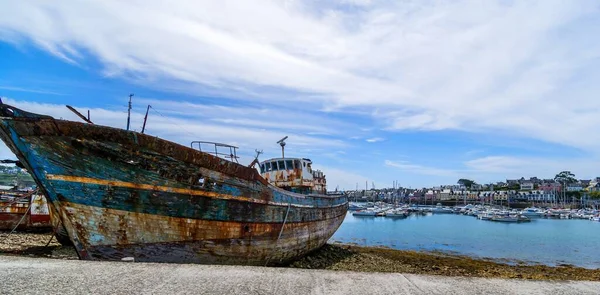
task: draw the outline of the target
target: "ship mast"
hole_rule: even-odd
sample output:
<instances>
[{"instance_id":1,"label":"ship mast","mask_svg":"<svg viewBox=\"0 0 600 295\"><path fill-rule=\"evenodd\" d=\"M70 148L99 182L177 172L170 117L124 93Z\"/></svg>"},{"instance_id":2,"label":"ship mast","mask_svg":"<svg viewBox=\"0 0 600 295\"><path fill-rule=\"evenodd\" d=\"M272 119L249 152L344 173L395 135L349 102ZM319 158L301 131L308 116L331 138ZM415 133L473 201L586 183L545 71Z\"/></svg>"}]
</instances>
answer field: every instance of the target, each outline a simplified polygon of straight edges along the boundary
<instances>
[{"instance_id":1,"label":"ship mast","mask_svg":"<svg viewBox=\"0 0 600 295\"><path fill-rule=\"evenodd\" d=\"M128 111L127 123L127 127L126 130L129 130L130 124L130 114L132 106L132 98L134 95L132 92L129 96Z\"/></svg>"}]
</instances>

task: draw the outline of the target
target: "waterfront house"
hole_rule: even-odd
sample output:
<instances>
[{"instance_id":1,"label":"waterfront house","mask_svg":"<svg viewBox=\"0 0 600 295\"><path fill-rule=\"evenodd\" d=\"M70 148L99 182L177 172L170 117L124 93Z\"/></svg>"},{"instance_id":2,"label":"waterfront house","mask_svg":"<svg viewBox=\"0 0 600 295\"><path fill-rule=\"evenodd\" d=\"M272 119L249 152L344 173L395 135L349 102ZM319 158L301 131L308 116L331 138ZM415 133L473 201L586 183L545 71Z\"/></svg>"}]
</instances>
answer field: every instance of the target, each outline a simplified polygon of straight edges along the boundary
<instances>
[{"instance_id":1,"label":"waterfront house","mask_svg":"<svg viewBox=\"0 0 600 295\"><path fill-rule=\"evenodd\" d=\"M532 202L550 202L554 201L555 197L555 193L550 193L540 190L534 190L536 191L532 191L526 195L526 197L527 201Z\"/></svg>"},{"instance_id":2,"label":"waterfront house","mask_svg":"<svg viewBox=\"0 0 600 295\"><path fill-rule=\"evenodd\" d=\"M443 189L440 193L440 200L442 201L446 201L451 199L452 190L450 189Z\"/></svg>"},{"instance_id":3,"label":"waterfront house","mask_svg":"<svg viewBox=\"0 0 600 295\"><path fill-rule=\"evenodd\" d=\"M467 191L466 198L467 202L469 202L478 201L479 199L478 192L474 192L470 191L468 193Z\"/></svg>"},{"instance_id":4,"label":"waterfront house","mask_svg":"<svg viewBox=\"0 0 600 295\"><path fill-rule=\"evenodd\" d=\"M435 200L437 199L437 195L435 191L433 190L428 190L425 194L425 200Z\"/></svg>"},{"instance_id":5,"label":"waterfront house","mask_svg":"<svg viewBox=\"0 0 600 295\"><path fill-rule=\"evenodd\" d=\"M495 201L506 201L508 198L508 192L504 191L496 191L498 192L494 192L493 199Z\"/></svg>"}]
</instances>

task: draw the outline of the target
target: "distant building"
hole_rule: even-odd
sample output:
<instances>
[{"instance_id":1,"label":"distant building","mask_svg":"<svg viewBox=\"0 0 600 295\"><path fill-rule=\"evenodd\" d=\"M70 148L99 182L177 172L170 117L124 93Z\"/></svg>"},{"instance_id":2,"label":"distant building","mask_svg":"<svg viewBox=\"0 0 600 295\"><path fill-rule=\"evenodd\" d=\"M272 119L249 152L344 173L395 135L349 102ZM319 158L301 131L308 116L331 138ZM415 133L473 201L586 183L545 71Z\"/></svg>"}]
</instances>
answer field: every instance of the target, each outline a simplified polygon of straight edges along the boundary
<instances>
[{"instance_id":1,"label":"distant building","mask_svg":"<svg viewBox=\"0 0 600 295\"><path fill-rule=\"evenodd\" d=\"M538 184L538 185L542 183L542 180L541 180L536 177L530 177L529 181L533 183L534 184Z\"/></svg>"},{"instance_id":2,"label":"distant building","mask_svg":"<svg viewBox=\"0 0 600 295\"><path fill-rule=\"evenodd\" d=\"M471 186L471 190L482 190L483 188L484 187L480 184L474 184L472 185Z\"/></svg>"},{"instance_id":3,"label":"distant building","mask_svg":"<svg viewBox=\"0 0 600 295\"><path fill-rule=\"evenodd\" d=\"M538 186L538 190L542 191L546 193L554 191L561 191L561 187L560 183L554 182L549 183L545 182Z\"/></svg>"},{"instance_id":4,"label":"distant building","mask_svg":"<svg viewBox=\"0 0 600 295\"><path fill-rule=\"evenodd\" d=\"M519 184L519 180L512 180L508 179L507 178L506 183L508 186L513 185Z\"/></svg>"},{"instance_id":5,"label":"distant building","mask_svg":"<svg viewBox=\"0 0 600 295\"><path fill-rule=\"evenodd\" d=\"M520 184L520 189L523 190L533 190L534 188L534 183L532 182L527 181Z\"/></svg>"},{"instance_id":6,"label":"distant building","mask_svg":"<svg viewBox=\"0 0 600 295\"><path fill-rule=\"evenodd\" d=\"M588 191L591 192L596 192L600 191L600 182L596 182L592 184L589 185L591 186L588 186Z\"/></svg>"},{"instance_id":7,"label":"distant building","mask_svg":"<svg viewBox=\"0 0 600 295\"><path fill-rule=\"evenodd\" d=\"M566 190L570 192L581 191L583 190L583 188L581 184L577 183L572 183L574 184L569 184L566 186Z\"/></svg>"},{"instance_id":8,"label":"distant building","mask_svg":"<svg viewBox=\"0 0 600 295\"><path fill-rule=\"evenodd\" d=\"M466 196L466 200L470 202L475 201L476 201L480 198L478 198L479 194L476 192L468 192Z\"/></svg>"},{"instance_id":9,"label":"distant building","mask_svg":"<svg viewBox=\"0 0 600 295\"><path fill-rule=\"evenodd\" d=\"M453 197L451 189L445 189L440 192L440 200L443 201L451 200L451 197Z\"/></svg>"},{"instance_id":10,"label":"distant building","mask_svg":"<svg viewBox=\"0 0 600 295\"><path fill-rule=\"evenodd\" d=\"M499 192L494 192L494 194L492 196L493 200L496 201L506 201L508 198L508 193L505 191L497 191Z\"/></svg>"}]
</instances>

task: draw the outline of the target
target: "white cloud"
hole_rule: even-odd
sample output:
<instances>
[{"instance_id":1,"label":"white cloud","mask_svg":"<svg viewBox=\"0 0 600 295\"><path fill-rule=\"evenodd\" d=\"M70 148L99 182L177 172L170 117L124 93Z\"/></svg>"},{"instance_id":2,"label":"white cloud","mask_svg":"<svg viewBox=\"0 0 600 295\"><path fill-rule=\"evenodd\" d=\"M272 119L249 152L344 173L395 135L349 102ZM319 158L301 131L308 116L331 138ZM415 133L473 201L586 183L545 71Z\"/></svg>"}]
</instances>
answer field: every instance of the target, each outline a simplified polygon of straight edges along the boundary
<instances>
[{"instance_id":1,"label":"white cloud","mask_svg":"<svg viewBox=\"0 0 600 295\"><path fill-rule=\"evenodd\" d=\"M441 176L456 177L460 175L457 170L439 168L414 164L407 161L395 161L385 160L385 166L396 168L409 173L423 175Z\"/></svg>"},{"instance_id":2,"label":"white cloud","mask_svg":"<svg viewBox=\"0 0 600 295\"><path fill-rule=\"evenodd\" d=\"M562 143L590 150L600 148L600 134L588 132L600 123L600 117L581 109L599 110L600 102L591 94L600 91L597 84L600 46L596 1L505 1L402 2L341 0L333 3L286 1L263 1L259 4L240 1L197 2L189 1L172 4L156 1L131 2L107 1L88 3L52 3L45 1L19 1L0 4L5 16L0 21L0 38L17 44L25 36L42 48L67 61L81 62L85 53L90 53L102 62L108 75L127 77L172 90L186 84L196 93L218 93L243 100L266 100L300 108L351 109L356 106L372 107L377 119L384 120L390 129L497 131ZM586 79L578 79L582 72L589 72Z\"/></svg>"},{"instance_id":3,"label":"white cloud","mask_svg":"<svg viewBox=\"0 0 600 295\"><path fill-rule=\"evenodd\" d=\"M500 181L505 178L510 178L531 177L536 176L542 178L552 178L561 171L570 170L580 179L588 179L596 177L600 175L597 165L599 159L591 157L579 158L568 157L551 159L546 158L534 157L498 156L488 156L466 161L465 164L469 175L482 177L489 181Z\"/></svg>"},{"instance_id":4,"label":"white cloud","mask_svg":"<svg viewBox=\"0 0 600 295\"><path fill-rule=\"evenodd\" d=\"M221 142L239 146L242 160L246 164L251 161L255 149L261 149L265 151L265 157L275 156L280 154L280 147L275 142L285 135L290 135L286 151L291 155L307 156L303 152L325 150L331 148L339 148L347 145L341 140L306 135L294 132L286 132L270 129L246 127L220 122L206 123L193 118L185 118L165 115L163 116L152 114L146 126L147 133L177 142L188 147L191 141L198 140ZM62 105L18 101L7 98L3 102L31 112L49 115L54 117L77 121L81 121L77 116ZM113 110L98 108L90 109L92 121L97 124L121 128L125 128L127 115L124 110ZM141 130L144 112L132 112L131 130ZM79 104L79 106L73 106L81 112L85 112L88 108ZM214 115L218 116L218 112L203 114L207 117Z\"/></svg>"},{"instance_id":5,"label":"white cloud","mask_svg":"<svg viewBox=\"0 0 600 295\"><path fill-rule=\"evenodd\" d=\"M335 168L327 166L316 164L314 168L322 170L325 173L328 185L328 190L332 191L336 189L336 187L340 190L352 190L356 189L357 184L360 189L364 189L366 181L368 184L369 189L373 181L375 181L366 177L344 169Z\"/></svg>"},{"instance_id":6,"label":"white cloud","mask_svg":"<svg viewBox=\"0 0 600 295\"><path fill-rule=\"evenodd\" d=\"M384 138L376 137L372 138L370 138L365 140L366 142L373 143L379 142L384 140Z\"/></svg>"},{"instance_id":7,"label":"white cloud","mask_svg":"<svg viewBox=\"0 0 600 295\"><path fill-rule=\"evenodd\" d=\"M4 90L22 92L35 93L42 94L57 95L61 95L63 94L59 93L52 91L36 89L32 89L20 87L8 86L4 86L0 85L0 90Z\"/></svg>"},{"instance_id":8,"label":"white cloud","mask_svg":"<svg viewBox=\"0 0 600 295\"><path fill-rule=\"evenodd\" d=\"M176 120L151 119L150 131L187 140L184 130L199 132L208 137L253 148L291 133L304 148L344 145L341 140L326 140L315 135L325 134L347 138L367 138L356 124L344 125L354 120L337 121L316 110L373 117L376 125L391 130L456 130L494 134L500 137L526 137L582 149L596 157L600 154L600 133L594 132L600 124L600 100L596 97L600 90L600 41L599 8L596 1L449 1L388 1L342 0L324 3L320 1L184 1L169 3L154 0L144 1L49 2L32 0L1 2L0 39L15 44L30 42L64 60L85 67L87 58L98 58L105 75L124 78L168 91L186 91L195 95L213 95L252 104L248 111L259 117L247 116L241 108L219 106L164 108L167 115L182 117ZM518 163L522 158L490 158L470 160L464 170L474 171L489 164L488 173L507 173L513 169L542 164L549 169L558 167L557 163L534 160L527 166ZM452 175L452 171L402 162L389 162L401 170L419 170L421 174ZM122 121L123 112L95 109L92 116L111 124ZM214 112L202 127L194 124L195 112ZM269 113L276 118L271 121L262 120L260 115ZM568 163L589 166L582 160ZM140 114L135 113L136 124L141 121ZM279 115L273 110L288 110Z\"/></svg>"}]
</instances>

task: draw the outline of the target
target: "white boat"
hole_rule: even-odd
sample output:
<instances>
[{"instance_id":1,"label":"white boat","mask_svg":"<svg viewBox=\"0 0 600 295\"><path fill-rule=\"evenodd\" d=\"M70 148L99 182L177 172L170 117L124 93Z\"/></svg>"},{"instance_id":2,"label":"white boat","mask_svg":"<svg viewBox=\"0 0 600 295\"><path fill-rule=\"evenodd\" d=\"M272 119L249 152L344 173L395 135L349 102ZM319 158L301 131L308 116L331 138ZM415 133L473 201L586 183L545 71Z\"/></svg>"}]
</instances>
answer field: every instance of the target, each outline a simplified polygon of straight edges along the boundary
<instances>
[{"instance_id":1,"label":"white boat","mask_svg":"<svg viewBox=\"0 0 600 295\"><path fill-rule=\"evenodd\" d=\"M406 210L398 209L393 209L386 212L385 213L385 217L396 218L405 218L409 215L407 211Z\"/></svg>"},{"instance_id":2,"label":"white boat","mask_svg":"<svg viewBox=\"0 0 600 295\"><path fill-rule=\"evenodd\" d=\"M362 205L357 204L353 203L350 203L349 206L349 210L352 211L364 210L366 208Z\"/></svg>"},{"instance_id":3,"label":"white boat","mask_svg":"<svg viewBox=\"0 0 600 295\"><path fill-rule=\"evenodd\" d=\"M441 203L438 203L435 208L432 208L431 211L432 213L437 214L454 214L454 210L452 208L446 207L442 207Z\"/></svg>"},{"instance_id":4,"label":"white boat","mask_svg":"<svg viewBox=\"0 0 600 295\"><path fill-rule=\"evenodd\" d=\"M364 209L366 210L361 210L353 212L352 215L355 216L377 216L377 215L379 212L372 209Z\"/></svg>"},{"instance_id":5,"label":"white boat","mask_svg":"<svg viewBox=\"0 0 600 295\"><path fill-rule=\"evenodd\" d=\"M528 218L529 217L518 215L495 215L490 219L491 221L500 222L506 222L513 223L528 222L532 220Z\"/></svg>"},{"instance_id":6,"label":"white boat","mask_svg":"<svg viewBox=\"0 0 600 295\"><path fill-rule=\"evenodd\" d=\"M545 212L542 209L534 207L524 208L520 213L523 217L524 216L531 218L540 218L544 217Z\"/></svg>"},{"instance_id":7,"label":"white boat","mask_svg":"<svg viewBox=\"0 0 600 295\"><path fill-rule=\"evenodd\" d=\"M479 213L477 216L478 219L483 220L488 220L492 219L493 216L494 218L494 213L487 211L485 212Z\"/></svg>"}]
</instances>

